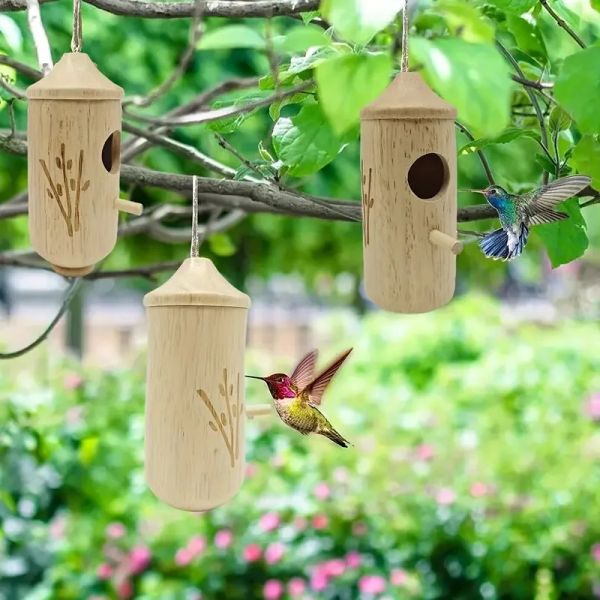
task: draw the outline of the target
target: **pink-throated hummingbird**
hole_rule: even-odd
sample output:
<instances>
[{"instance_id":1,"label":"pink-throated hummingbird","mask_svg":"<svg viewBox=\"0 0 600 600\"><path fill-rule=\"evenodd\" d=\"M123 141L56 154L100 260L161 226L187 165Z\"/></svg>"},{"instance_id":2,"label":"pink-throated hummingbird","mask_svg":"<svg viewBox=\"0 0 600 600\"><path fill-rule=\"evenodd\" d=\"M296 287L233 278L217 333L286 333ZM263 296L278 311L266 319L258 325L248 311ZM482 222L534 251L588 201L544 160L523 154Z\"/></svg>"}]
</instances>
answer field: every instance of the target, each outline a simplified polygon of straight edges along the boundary
<instances>
[{"instance_id":1,"label":"pink-throated hummingbird","mask_svg":"<svg viewBox=\"0 0 600 600\"><path fill-rule=\"evenodd\" d=\"M324 415L317 408L321 403L323 394L334 376L351 352L352 348L346 351L318 375L314 375L318 352L314 350L306 355L295 368L291 376L281 373L277 373L264 377L247 375L246 377L262 380L266 383L274 401L275 409L283 422L302 434L316 433L324 436L340 446L346 448L351 444L338 432L334 428Z\"/></svg>"},{"instance_id":2,"label":"pink-throated hummingbird","mask_svg":"<svg viewBox=\"0 0 600 600\"><path fill-rule=\"evenodd\" d=\"M484 195L488 203L497 211L502 227L482 237L479 243L481 249L486 256L496 260L512 260L521 254L527 242L530 226L549 223L569 218L567 214L554 210L557 204L574 196L589 185L591 181L589 177L582 175L574 175L559 179L537 189L521 195L514 195L497 185L492 185L482 190L466 190Z\"/></svg>"}]
</instances>

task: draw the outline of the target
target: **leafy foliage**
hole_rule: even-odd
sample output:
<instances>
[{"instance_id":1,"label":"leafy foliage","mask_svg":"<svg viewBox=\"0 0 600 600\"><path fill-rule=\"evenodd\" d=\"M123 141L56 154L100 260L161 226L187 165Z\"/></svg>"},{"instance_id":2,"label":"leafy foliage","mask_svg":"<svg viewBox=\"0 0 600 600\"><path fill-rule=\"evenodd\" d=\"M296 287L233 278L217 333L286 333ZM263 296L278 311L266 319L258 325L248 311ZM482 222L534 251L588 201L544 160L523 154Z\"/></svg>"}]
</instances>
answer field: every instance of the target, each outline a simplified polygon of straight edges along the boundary
<instances>
[{"instance_id":1,"label":"leafy foliage","mask_svg":"<svg viewBox=\"0 0 600 600\"><path fill-rule=\"evenodd\" d=\"M356 350L329 392L323 410L355 446L345 452L321 438L300 436L273 419L248 425L247 478L239 494L228 505L203 515L182 514L161 504L144 488L142 468L143 368L106 373L53 368L43 386L31 384L29 377L14 378L11 368L0 371L0 520L4 537L0 540L1 593L6 597L75 600L92 597L178 598L232 599L269 597L265 591L303 585L309 598L480 598L484 589L488 598L591 598L600 559L600 526L592 508L600 503L600 482L597 462L600 455L600 338L596 325L570 322L555 327L504 324L498 307L487 298L467 297L436 313L402 318L379 313L366 318L358 338L354 327L336 319L326 326L341 342L352 336ZM248 384L248 402L265 402L267 390L259 382ZM266 365L259 356L253 358L252 370L288 369L288 364Z\"/></svg>"}]
</instances>

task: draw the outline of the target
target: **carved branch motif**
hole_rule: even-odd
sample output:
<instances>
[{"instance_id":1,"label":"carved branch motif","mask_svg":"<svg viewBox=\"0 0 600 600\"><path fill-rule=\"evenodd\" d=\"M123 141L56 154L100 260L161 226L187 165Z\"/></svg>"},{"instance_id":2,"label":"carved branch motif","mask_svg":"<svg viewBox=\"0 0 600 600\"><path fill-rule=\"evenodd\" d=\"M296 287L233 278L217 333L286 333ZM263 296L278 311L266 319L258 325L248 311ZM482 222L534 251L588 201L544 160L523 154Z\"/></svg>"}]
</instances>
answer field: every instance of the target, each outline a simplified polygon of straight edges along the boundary
<instances>
[{"instance_id":1,"label":"carved branch motif","mask_svg":"<svg viewBox=\"0 0 600 600\"><path fill-rule=\"evenodd\" d=\"M222 411L219 415L213 403L203 389L198 389L197 393L212 416L212 420L209 421L209 427L216 433L220 433L224 442L230 458L230 464L232 469L239 458L239 431L243 410L243 406L240 399L240 375L238 374L235 389L233 384L228 382L228 372L225 368L223 371L223 382L219 384L219 394L225 399L226 412Z\"/></svg>"},{"instance_id":2,"label":"carved branch motif","mask_svg":"<svg viewBox=\"0 0 600 600\"><path fill-rule=\"evenodd\" d=\"M364 245L368 246L370 242L370 212L374 204L374 199L371 195L372 172L372 168L368 168L368 178L364 173L363 166L361 162L362 180L362 197L363 219L363 235Z\"/></svg>"},{"instance_id":3,"label":"carved branch motif","mask_svg":"<svg viewBox=\"0 0 600 600\"><path fill-rule=\"evenodd\" d=\"M70 175L73 169L73 159L66 159L66 151L65 144L60 145L60 155L55 157L56 168L60 170L60 176L54 181L45 160L39 159L48 183L47 193L49 198L56 201L63 219L64 219L69 237L73 237L74 233L80 231L80 199L81 193L86 191L90 184L89 180L82 182L84 152L80 149L78 161L77 179ZM75 204L73 216L72 193L75 193Z\"/></svg>"}]
</instances>

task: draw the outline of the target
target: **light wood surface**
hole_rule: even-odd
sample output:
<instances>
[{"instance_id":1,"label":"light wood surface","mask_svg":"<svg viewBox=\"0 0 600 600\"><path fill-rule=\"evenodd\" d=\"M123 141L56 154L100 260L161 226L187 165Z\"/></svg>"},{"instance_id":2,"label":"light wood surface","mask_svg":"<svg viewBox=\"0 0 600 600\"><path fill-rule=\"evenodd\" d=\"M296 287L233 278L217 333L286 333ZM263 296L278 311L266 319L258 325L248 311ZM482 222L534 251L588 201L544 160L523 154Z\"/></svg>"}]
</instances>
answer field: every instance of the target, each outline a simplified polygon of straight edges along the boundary
<instances>
[{"instance_id":1,"label":"light wood surface","mask_svg":"<svg viewBox=\"0 0 600 600\"><path fill-rule=\"evenodd\" d=\"M363 253L365 288L369 298L382 308L393 312L414 313L430 311L447 303L454 295L457 245L449 245L448 240L456 241L456 152L454 122L455 110L431 91L417 73L401 73L384 93L361 114L361 151L363 230ZM420 181L422 189L409 183L409 171L418 159L427 155L436 155L442 160L432 157L411 181ZM436 177L441 182L440 190L427 200L417 196L425 194L435 185Z\"/></svg>"},{"instance_id":2,"label":"light wood surface","mask_svg":"<svg viewBox=\"0 0 600 600\"><path fill-rule=\"evenodd\" d=\"M60 273L84 274L92 270L95 264L107 256L115 245L117 239L120 156L121 100L124 91L102 75L85 53L70 53L64 55L48 76L28 88L28 161L29 229L33 248Z\"/></svg>"},{"instance_id":3,"label":"light wood surface","mask_svg":"<svg viewBox=\"0 0 600 600\"><path fill-rule=\"evenodd\" d=\"M243 482L245 454L244 359L248 298L223 279L209 259L187 259L169 281L146 296L144 300L148 313L148 356L146 406L145 471L148 485L160 499L177 508L190 511L206 511L224 503L233 497ZM224 306L215 305L217 298Z\"/></svg>"}]
</instances>

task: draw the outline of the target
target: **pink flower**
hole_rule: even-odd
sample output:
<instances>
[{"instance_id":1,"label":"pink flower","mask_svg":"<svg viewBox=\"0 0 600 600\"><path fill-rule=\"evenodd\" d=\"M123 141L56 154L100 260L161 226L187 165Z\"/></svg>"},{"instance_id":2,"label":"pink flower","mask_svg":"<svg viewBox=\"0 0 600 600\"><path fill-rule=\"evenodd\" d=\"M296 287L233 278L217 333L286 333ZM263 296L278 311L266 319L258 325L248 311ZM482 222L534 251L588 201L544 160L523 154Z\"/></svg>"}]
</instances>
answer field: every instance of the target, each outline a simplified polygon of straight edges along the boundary
<instances>
[{"instance_id":1,"label":"pink flower","mask_svg":"<svg viewBox=\"0 0 600 600\"><path fill-rule=\"evenodd\" d=\"M584 410L586 414L590 419L595 420L600 420L600 392L596 392L595 394L592 394L585 404Z\"/></svg>"},{"instance_id":2,"label":"pink flower","mask_svg":"<svg viewBox=\"0 0 600 600\"><path fill-rule=\"evenodd\" d=\"M113 522L108 525L106 529L106 536L113 539L119 539L123 537L126 533L126 528L122 523L118 522Z\"/></svg>"},{"instance_id":3,"label":"pink flower","mask_svg":"<svg viewBox=\"0 0 600 600\"><path fill-rule=\"evenodd\" d=\"M311 575L310 585L313 590L319 592L324 590L328 587L329 579L327 575L321 568L316 568Z\"/></svg>"},{"instance_id":4,"label":"pink flower","mask_svg":"<svg viewBox=\"0 0 600 600\"><path fill-rule=\"evenodd\" d=\"M60 516L55 517L50 524L49 529L50 536L55 540L59 540L64 538L66 529L66 518L62 515L58 515Z\"/></svg>"},{"instance_id":5,"label":"pink flower","mask_svg":"<svg viewBox=\"0 0 600 600\"><path fill-rule=\"evenodd\" d=\"M306 528L307 524L307 520L303 517L298 517L294 519L294 526L298 531L302 531Z\"/></svg>"},{"instance_id":6,"label":"pink flower","mask_svg":"<svg viewBox=\"0 0 600 600\"><path fill-rule=\"evenodd\" d=\"M175 559L175 563L179 566L186 566L192 561L193 557L192 553L186 548L181 548L176 552Z\"/></svg>"},{"instance_id":7,"label":"pink flower","mask_svg":"<svg viewBox=\"0 0 600 600\"><path fill-rule=\"evenodd\" d=\"M320 530L325 529L328 525L329 521L327 516L323 514L319 514L314 516L312 520L312 524L315 529Z\"/></svg>"},{"instance_id":8,"label":"pink flower","mask_svg":"<svg viewBox=\"0 0 600 600\"><path fill-rule=\"evenodd\" d=\"M488 485L480 481L478 481L473 483L470 487L470 494L476 498L485 496L489 493L489 489Z\"/></svg>"},{"instance_id":9,"label":"pink flower","mask_svg":"<svg viewBox=\"0 0 600 600\"><path fill-rule=\"evenodd\" d=\"M117 590L117 595L121 600L126 600L132 597L134 591L131 582L128 580L124 580L118 585Z\"/></svg>"},{"instance_id":10,"label":"pink flower","mask_svg":"<svg viewBox=\"0 0 600 600\"><path fill-rule=\"evenodd\" d=\"M314 493L318 500L325 500L329 498L331 494L330 488L326 483L322 482L315 487Z\"/></svg>"},{"instance_id":11,"label":"pink flower","mask_svg":"<svg viewBox=\"0 0 600 600\"><path fill-rule=\"evenodd\" d=\"M384 578L380 576L376 575L366 575L361 577L359 581L359 588L362 594L379 594L384 592L386 587L386 582Z\"/></svg>"},{"instance_id":12,"label":"pink flower","mask_svg":"<svg viewBox=\"0 0 600 600\"><path fill-rule=\"evenodd\" d=\"M82 384L84 380L79 374L75 373L67 373L64 378L64 384L65 388L70 389L75 389L79 388Z\"/></svg>"},{"instance_id":13,"label":"pink flower","mask_svg":"<svg viewBox=\"0 0 600 600\"><path fill-rule=\"evenodd\" d=\"M600 543L597 543L592 546L591 551L591 555L595 562L596 562L600 563Z\"/></svg>"},{"instance_id":14,"label":"pink flower","mask_svg":"<svg viewBox=\"0 0 600 600\"><path fill-rule=\"evenodd\" d=\"M357 536L362 536L366 534L367 532L367 527L365 523L363 522L358 522L354 524L353 523L352 530L353 534Z\"/></svg>"},{"instance_id":15,"label":"pink flower","mask_svg":"<svg viewBox=\"0 0 600 600\"><path fill-rule=\"evenodd\" d=\"M300 578L296 577L289 580L287 588L288 594L292 597L300 597L305 593L306 587L305 581Z\"/></svg>"},{"instance_id":16,"label":"pink flower","mask_svg":"<svg viewBox=\"0 0 600 600\"><path fill-rule=\"evenodd\" d=\"M402 569L397 568L392 570L390 576L390 582L392 585L397 587L402 586L406 583L408 578L406 572Z\"/></svg>"},{"instance_id":17,"label":"pink flower","mask_svg":"<svg viewBox=\"0 0 600 600\"><path fill-rule=\"evenodd\" d=\"M141 545L133 547L129 555L129 566L130 570L134 575L142 572L149 566L151 559L151 553L148 547Z\"/></svg>"},{"instance_id":18,"label":"pink flower","mask_svg":"<svg viewBox=\"0 0 600 600\"><path fill-rule=\"evenodd\" d=\"M278 527L280 523L280 518L278 514L274 512L269 512L262 515L259 521L259 526L263 531L267 532L272 531Z\"/></svg>"},{"instance_id":19,"label":"pink flower","mask_svg":"<svg viewBox=\"0 0 600 600\"><path fill-rule=\"evenodd\" d=\"M335 577L341 576L345 572L346 568L346 561L339 559L331 559L333 560L326 561L323 565L323 570L328 576Z\"/></svg>"},{"instance_id":20,"label":"pink flower","mask_svg":"<svg viewBox=\"0 0 600 600\"><path fill-rule=\"evenodd\" d=\"M265 600L278 600L283 595L284 591L284 587L282 583L278 580L274 579L266 580L263 590L263 596Z\"/></svg>"},{"instance_id":21,"label":"pink flower","mask_svg":"<svg viewBox=\"0 0 600 600\"><path fill-rule=\"evenodd\" d=\"M448 488L441 488L436 495L436 501L439 505L444 506L450 505L454 503L456 499L456 495L454 491Z\"/></svg>"},{"instance_id":22,"label":"pink flower","mask_svg":"<svg viewBox=\"0 0 600 600\"><path fill-rule=\"evenodd\" d=\"M343 467L339 467L334 470L333 475L334 478L336 482L341 483L345 483L347 482L349 478L347 469Z\"/></svg>"},{"instance_id":23,"label":"pink flower","mask_svg":"<svg viewBox=\"0 0 600 600\"><path fill-rule=\"evenodd\" d=\"M245 469L245 474L246 478L250 479L251 478L256 474L257 470L256 466L252 463L247 463Z\"/></svg>"},{"instance_id":24,"label":"pink flower","mask_svg":"<svg viewBox=\"0 0 600 600\"><path fill-rule=\"evenodd\" d=\"M245 547L243 551L243 555L244 559L248 562L254 562L259 561L262 555L262 551L261 547L257 544L250 544Z\"/></svg>"},{"instance_id":25,"label":"pink flower","mask_svg":"<svg viewBox=\"0 0 600 600\"><path fill-rule=\"evenodd\" d=\"M108 580L112 576L113 570L111 566L107 563L103 563L98 566L96 573L97 577L102 580Z\"/></svg>"},{"instance_id":26,"label":"pink flower","mask_svg":"<svg viewBox=\"0 0 600 600\"><path fill-rule=\"evenodd\" d=\"M433 459L435 455L435 450L433 446L428 444L422 444L417 446L415 450L415 456L417 460L425 461L429 461Z\"/></svg>"},{"instance_id":27,"label":"pink flower","mask_svg":"<svg viewBox=\"0 0 600 600\"><path fill-rule=\"evenodd\" d=\"M191 553L194 558L199 555L203 552L206 547L206 539L202 536L193 536L189 541L187 545L187 550Z\"/></svg>"},{"instance_id":28,"label":"pink flower","mask_svg":"<svg viewBox=\"0 0 600 600\"><path fill-rule=\"evenodd\" d=\"M71 408L67 412L65 418L67 424L73 427L77 427L83 424L83 418L84 410L83 406L78 405Z\"/></svg>"},{"instance_id":29,"label":"pink flower","mask_svg":"<svg viewBox=\"0 0 600 600\"><path fill-rule=\"evenodd\" d=\"M225 529L217 532L215 536L214 542L216 547L220 549L225 549L231 546L233 539L233 533L229 530Z\"/></svg>"},{"instance_id":30,"label":"pink flower","mask_svg":"<svg viewBox=\"0 0 600 600\"><path fill-rule=\"evenodd\" d=\"M347 553L345 558L346 564L350 569L356 569L360 567L362 563L362 559L361 554L355 551L351 551Z\"/></svg>"},{"instance_id":31,"label":"pink flower","mask_svg":"<svg viewBox=\"0 0 600 600\"><path fill-rule=\"evenodd\" d=\"M265 561L269 564L274 564L280 561L283 556L285 551L285 546L279 542L275 542L268 545L265 551Z\"/></svg>"}]
</instances>

